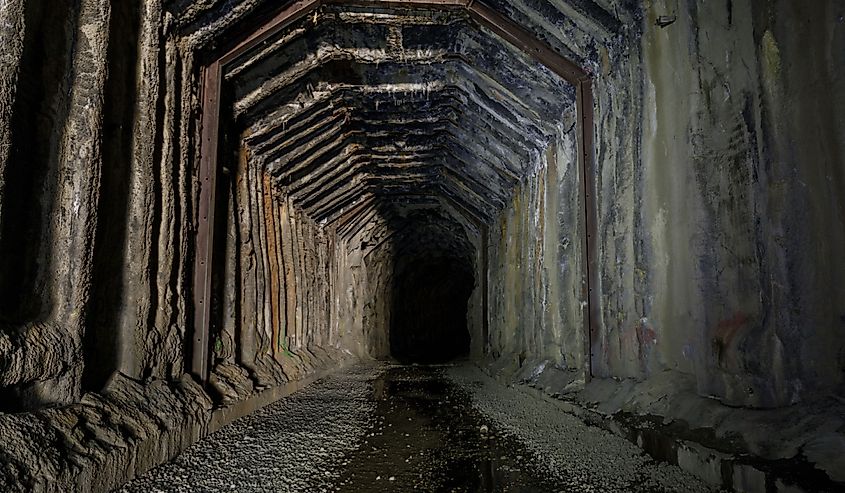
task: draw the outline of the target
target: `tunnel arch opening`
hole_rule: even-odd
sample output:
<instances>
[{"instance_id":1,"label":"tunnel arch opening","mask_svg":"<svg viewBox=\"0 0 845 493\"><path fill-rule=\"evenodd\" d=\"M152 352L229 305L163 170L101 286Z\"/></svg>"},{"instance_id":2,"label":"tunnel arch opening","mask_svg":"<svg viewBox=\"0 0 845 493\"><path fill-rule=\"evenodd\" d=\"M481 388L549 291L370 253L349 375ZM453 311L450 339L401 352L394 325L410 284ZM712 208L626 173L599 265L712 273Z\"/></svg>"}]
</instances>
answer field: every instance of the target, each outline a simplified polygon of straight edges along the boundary
<instances>
[{"instance_id":1,"label":"tunnel arch opening","mask_svg":"<svg viewBox=\"0 0 845 493\"><path fill-rule=\"evenodd\" d=\"M391 264L388 296L390 300L388 322L390 357L403 363L442 363L470 355L472 335L479 336L480 332L471 312L473 295L478 297L476 277L482 275L477 264L477 249L467 234L468 228L454 217L436 209L423 209L399 215L392 220L395 233L391 240L393 245L386 260Z\"/></svg>"},{"instance_id":2,"label":"tunnel arch opening","mask_svg":"<svg viewBox=\"0 0 845 493\"><path fill-rule=\"evenodd\" d=\"M327 313L320 322L329 325L327 340L350 344L350 333L363 333L357 352L381 358L395 353L392 342L398 297L406 295L403 287L379 280L384 266L375 266L373 252L395 233L382 207L398 204L448 203L465 220L477 223L473 241L480 254L472 260L472 276L459 276L455 286L474 286L466 306L472 354L485 355L491 343L486 328L492 319L515 328L511 315L495 313L488 304L490 268L502 268L487 252L488 229L524 200L543 207L545 182L560 179L542 170L561 154L571 160L553 166L580 166L570 192L580 197L568 213L579 224L583 272L585 355L589 360L590 326L598 321L596 293L589 288L595 275L596 253L589 243L594 234L595 203L592 191L592 97L590 77L585 71L482 2L381 2L305 1L290 4L213 55L203 69L197 249L196 257L192 372L206 381L209 371L213 273L214 209L230 198L215 199L215 182L221 154L219 134L240 135L241 154L248 154L243 170L256 197L239 197L260 216L254 243L269 257L250 274L258 277L255 332L267 331L271 354L278 359L294 343L307 345L308 323L315 310ZM314 290L324 288L344 301L305 300ZM456 25L468 28L455 42L443 33ZM566 124L561 100L579 110ZM354 35L363 26L385 38ZM495 245L495 255L502 257L512 245ZM379 294L364 300L350 288ZM232 110L223 129L221 104ZM375 238L364 239L361 230L378 232ZM319 280L307 279L318 265ZM257 341L255 348L260 354L267 341ZM575 136L565 136L565 128L577 128ZM344 29L319 28L334 22ZM507 64L496 53L509 51ZM549 269L534 262L532 269ZM514 224L526 231L534 226ZM552 250L552 244L534 247ZM529 244L516 246L528 252Z\"/></svg>"},{"instance_id":3,"label":"tunnel arch opening","mask_svg":"<svg viewBox=\"0 0 845 493\"><path fill-rule=\"evenodd\" d=\"M468 305L475 283L472 270L460 259L452 257L414 258L395 275L392 323L390 331L390 348L392 357L402 363L443 363L470 355L471 336L467 321Z\"/></svg>"}]
</instances>

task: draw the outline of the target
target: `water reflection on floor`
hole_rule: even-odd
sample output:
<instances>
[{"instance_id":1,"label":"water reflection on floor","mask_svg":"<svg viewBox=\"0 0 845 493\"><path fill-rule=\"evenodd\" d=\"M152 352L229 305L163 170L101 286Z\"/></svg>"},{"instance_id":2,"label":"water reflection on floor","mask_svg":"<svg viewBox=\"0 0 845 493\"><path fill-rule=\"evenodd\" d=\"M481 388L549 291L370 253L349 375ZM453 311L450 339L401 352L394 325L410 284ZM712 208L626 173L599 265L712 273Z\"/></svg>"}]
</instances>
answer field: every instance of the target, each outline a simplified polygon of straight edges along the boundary
<instances>
[{"instance_id":1,"label":"water reflection on floor","mask_svg":"<svg viewBox=\"0 0 845 493\"><path fill-rule=\"evenodd\" d=\"M389 367L373 384L373 397L377 402L377 422L364 443L348 460L336 491L347 492L396 492L415 491L438 492L498 492L531 493L556 491L529 466L524 448L514 440L501 436L492 424L487 422L470 406L468 397L443 377L442 368L421 366Z\"/></svg>"}]
</instances>

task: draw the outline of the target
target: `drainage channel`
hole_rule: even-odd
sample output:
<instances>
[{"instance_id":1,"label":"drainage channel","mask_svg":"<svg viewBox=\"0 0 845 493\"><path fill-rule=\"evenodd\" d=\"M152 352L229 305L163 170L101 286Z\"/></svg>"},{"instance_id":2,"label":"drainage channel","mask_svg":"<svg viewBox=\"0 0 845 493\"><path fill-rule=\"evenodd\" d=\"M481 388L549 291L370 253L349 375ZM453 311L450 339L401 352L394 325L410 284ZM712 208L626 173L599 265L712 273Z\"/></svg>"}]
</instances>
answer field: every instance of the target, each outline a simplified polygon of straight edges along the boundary
<instances>
[{"instance_id":1,"label":"drainage channel","mask_svg":"<svg viewBox=\"0 0 845 493\"><path fill-rule=\"evenodd\" d=\"M385 492L411 491L543 493L556 490L550 482L528 464L528 453L516 440L501 435L493 424L485 421L481 415L471 407L469 397L446 379L442 367L422 366L388 367L373 383L373 398L377 403L375 423L362 444L347 460L336 490L342 492Z\"/></svg>"}]
</instances>

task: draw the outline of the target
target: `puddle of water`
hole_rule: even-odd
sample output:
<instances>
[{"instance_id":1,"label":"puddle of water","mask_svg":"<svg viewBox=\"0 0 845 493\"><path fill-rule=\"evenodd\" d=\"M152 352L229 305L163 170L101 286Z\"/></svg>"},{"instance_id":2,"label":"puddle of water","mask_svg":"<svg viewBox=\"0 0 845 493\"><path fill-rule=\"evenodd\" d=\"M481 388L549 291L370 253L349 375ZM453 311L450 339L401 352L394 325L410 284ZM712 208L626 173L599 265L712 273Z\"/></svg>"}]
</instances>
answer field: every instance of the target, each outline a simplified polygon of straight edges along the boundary
<instances>
[{"instance_id":1,"label":"puddle of water","mask_svg":"<svg viewBox=\"0 0 845 493\"><path fill-rule=\"evenodd\" d=\"M410 366L388 368L373 384L373 398L377 403L376 423L363 445L350 457L337 486L337 492L404 492L408 491L486 493L498 492L535 493L555 491L527 462L528 453L517 441L502 436L492 424L487 422L471 407L468 396L449 382L437 367Z\"/></svg>"}]
</instances>

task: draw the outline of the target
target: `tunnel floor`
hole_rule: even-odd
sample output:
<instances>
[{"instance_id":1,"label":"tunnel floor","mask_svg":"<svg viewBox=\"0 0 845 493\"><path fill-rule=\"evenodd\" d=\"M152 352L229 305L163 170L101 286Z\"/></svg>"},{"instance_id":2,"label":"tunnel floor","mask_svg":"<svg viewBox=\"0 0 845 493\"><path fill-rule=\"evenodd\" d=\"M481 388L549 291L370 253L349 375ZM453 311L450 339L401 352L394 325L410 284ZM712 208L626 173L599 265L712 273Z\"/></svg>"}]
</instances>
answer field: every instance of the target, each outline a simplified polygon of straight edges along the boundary
<instances>
[{"instance_id":1,"label":"tunnel floor","mask_svg":"<svg viewBox=\"0 0 845 493\"><path fill-rule=\"evenodd\" d=\"M675 467L655 462L627 441L587 425L548 402L494 382L471 365L443 366L389 365L363 365L333 375L237 421L202 440L169 463L155 469L118 490L128 492L184 491L293 492L467 492L670 491L697 492L711 489Z\"/></svg>"},{"instance_id":2,"label":"tunnel floor","mask_svg":"<svg viewBox=\"0 0 845 493\"><path fill-rule=\"evenodd\" d=\"M388 368L373 383L376 406L376 426L369 434L362 447L354 452L340 479L338 492L425 491L488 492L499 491L526 493L554 491L553 483L526 464L529 454L517 441L503 436L471 407L468 395L447 379L440 368L422 366Z\"/></svg>"}]
</instances>

